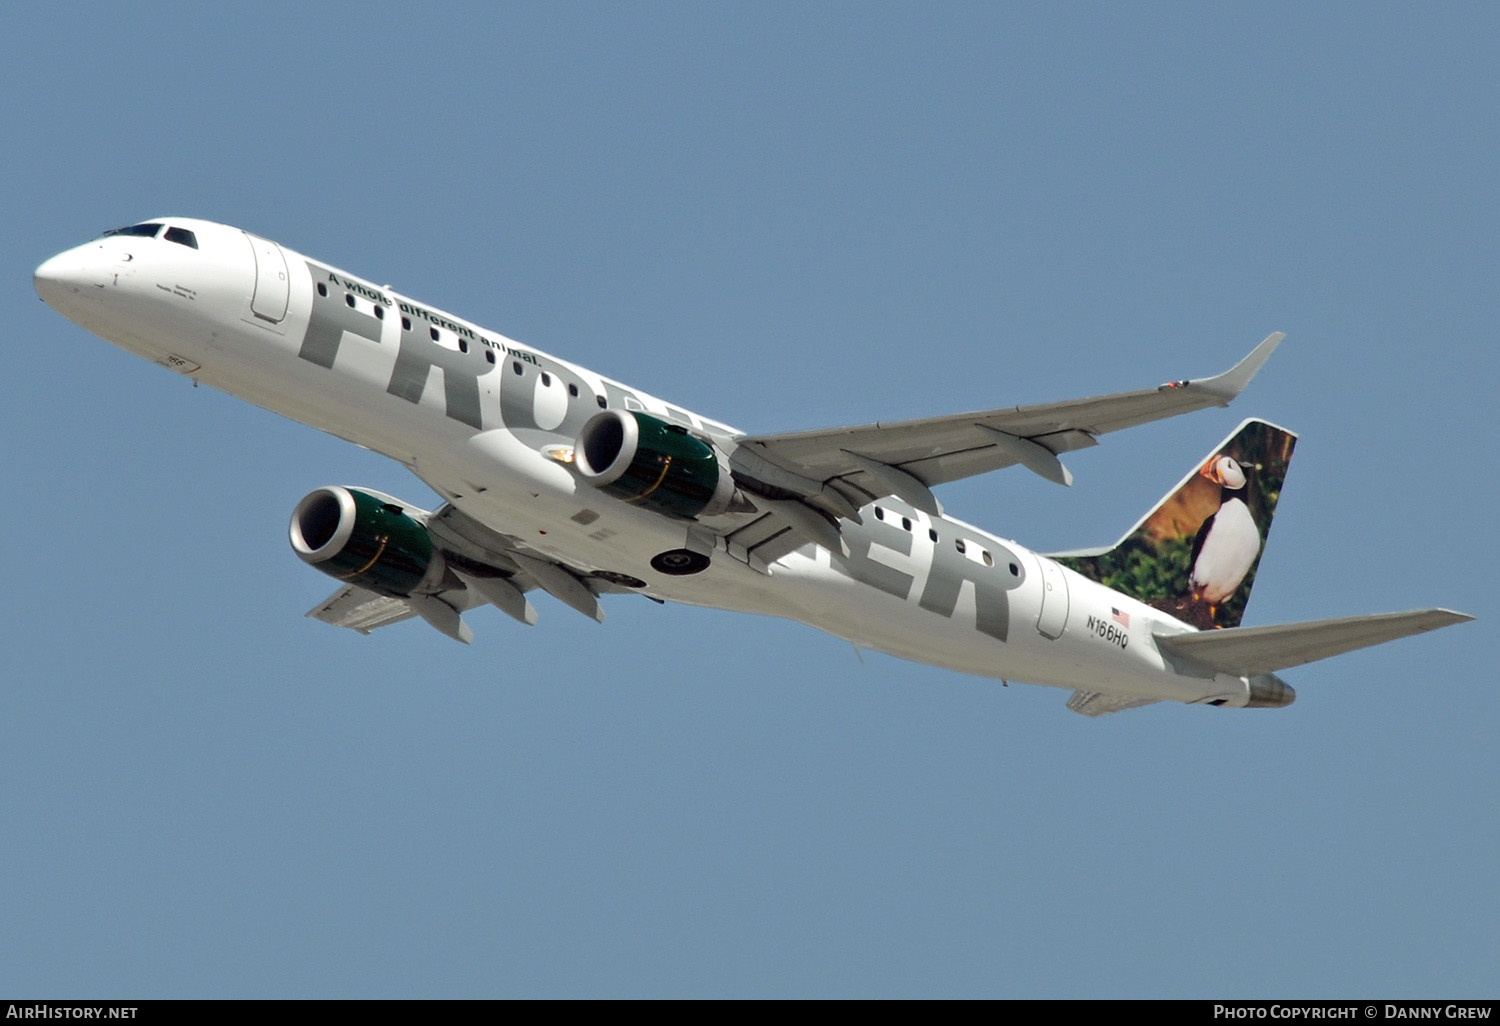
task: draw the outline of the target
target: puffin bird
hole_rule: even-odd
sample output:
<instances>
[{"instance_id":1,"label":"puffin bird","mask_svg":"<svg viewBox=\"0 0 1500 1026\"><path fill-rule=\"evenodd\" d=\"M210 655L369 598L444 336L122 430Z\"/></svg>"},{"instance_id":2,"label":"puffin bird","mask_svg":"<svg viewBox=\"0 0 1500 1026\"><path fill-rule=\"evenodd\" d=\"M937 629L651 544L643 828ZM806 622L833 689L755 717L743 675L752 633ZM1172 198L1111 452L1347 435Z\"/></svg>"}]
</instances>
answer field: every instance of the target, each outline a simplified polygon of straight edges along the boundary
<instances>
[{"instance_id":1,"label":"puffin bird","mask_svg":"<svg viewBox=\"0 0 1500 1026\"><path fill-rule=\"evenodd\" d=\"M1200 472L1202 476L1220 486L1220 507L1204 521L1195 537L1191 559L1191 586L1193 597L1209 604L1211 616L1216 607L1235 593L1258 556L1261 546L1260 532L1244 499L1247 478L1239 462L1226 455L1221 455L1210 460Z\"/></svg>"}]
</instances>

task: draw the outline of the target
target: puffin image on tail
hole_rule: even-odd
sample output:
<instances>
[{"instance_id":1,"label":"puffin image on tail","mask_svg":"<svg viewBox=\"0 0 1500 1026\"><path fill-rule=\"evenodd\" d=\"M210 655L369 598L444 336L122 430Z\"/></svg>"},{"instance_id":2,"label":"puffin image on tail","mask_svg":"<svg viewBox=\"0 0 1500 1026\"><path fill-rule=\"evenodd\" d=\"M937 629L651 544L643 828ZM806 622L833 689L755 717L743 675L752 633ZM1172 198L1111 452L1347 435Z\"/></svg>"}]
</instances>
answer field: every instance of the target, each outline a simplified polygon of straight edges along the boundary
<instances>
[{"instance_id":1,"label":"puffin image on tail","mask_svg":"<svg viewBox=\"0 0 1500 1026\"><path fill-rule=\"evenodd\" d=\"M1295 433L1251 417L1200 460L1114 547L1058 553L1052 557L1073 571L1126 594L1202 630L1240 626L1296 442Z\"/></svg>"},{"instance_id":2,"label":"puffin image on tail","mask_svg":"<svg viewBox=\"0 0 1500 1026\"><path fill-rule=\"evenodd\" d=\"M1208 461L1200 474L1220 487L1220 507L1203 522L1195 537L1190 561L1192 598L1209 605L1211 617L1216 608L1237 590L1259 555L1262 543L1261 534L1245 500L1247 477L1239 462L1227 455L1220 455Z\"/></svg>"}]
</instances>

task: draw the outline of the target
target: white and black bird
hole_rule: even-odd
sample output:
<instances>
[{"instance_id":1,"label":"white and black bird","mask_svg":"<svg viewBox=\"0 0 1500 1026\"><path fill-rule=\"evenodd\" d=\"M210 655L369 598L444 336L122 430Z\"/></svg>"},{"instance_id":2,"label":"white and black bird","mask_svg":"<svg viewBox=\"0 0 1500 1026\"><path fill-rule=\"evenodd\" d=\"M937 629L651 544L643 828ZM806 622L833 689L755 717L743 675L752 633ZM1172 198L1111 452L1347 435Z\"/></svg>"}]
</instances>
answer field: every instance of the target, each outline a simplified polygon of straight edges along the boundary
<instances>
[{"instance_id":1,"label":"white and black bird","mask_svg":"<svg viewBox=\"0 0 1500 1026\"><path fill-rule=\"evenodd\" d=\"M1194 598L1207 603L1211 611L1235 593L1258 556L1261 546L1261 535L1244 497L1247 477L1239 463L1231 457L1222 455L1209 461L1201 472L1202 476L1220 486L1220 505L1216 512L1203 522L1195 538L1191 558L1191 587Z\"/></svg>"}]
</instances>

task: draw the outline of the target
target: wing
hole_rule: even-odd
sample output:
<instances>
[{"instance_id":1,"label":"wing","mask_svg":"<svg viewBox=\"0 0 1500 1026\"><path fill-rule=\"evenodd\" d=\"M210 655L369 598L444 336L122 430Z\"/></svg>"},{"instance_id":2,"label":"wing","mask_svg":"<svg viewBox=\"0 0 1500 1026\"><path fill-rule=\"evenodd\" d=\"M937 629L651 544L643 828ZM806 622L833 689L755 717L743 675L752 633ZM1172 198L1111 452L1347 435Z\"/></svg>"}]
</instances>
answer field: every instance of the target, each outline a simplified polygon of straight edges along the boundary
<instances>
[{"instance_id":1,"label":"wing","mask_svg":"<svg viewBox=\"0 0 1500 1026\"><path fill-rule=\"evenodd\" d=\"M1285 336L1274 332L1231 370L1210 378L1177 380L1151 389L1033 406L1011 407L934 418L798 433L741 437L730 461L737 477L759 494L780 495L817 506L835 517L854 517L856 509L881 496L894 495L933 515L942 511L930 487L945 482L1019 464L1065 486L1072 478L1057 455L1096 444L1101 434L1212 406L1227 406L1243 389Z\"/></svg>"},{"instance_id":2,"label":"wing","mask_svg":"<svg viewBox=\"0 0 1500 1026\"><path fill-rule=\"evenodd\" d=\"M448 504L426 516L425 526L448 566L441 591L391 598L354 585L343 587L306 614L311 618L364 633L418 616L449 637L468 643L473 636L460 614L479 605L491 604L528 626L537 622L537 613L525 593L534 589L545 591L577 611L601 623L605 617L598 598L609 592L632 592L636 589L615 579L569 567L530 550Z\"/></svg>"}]
</instances>

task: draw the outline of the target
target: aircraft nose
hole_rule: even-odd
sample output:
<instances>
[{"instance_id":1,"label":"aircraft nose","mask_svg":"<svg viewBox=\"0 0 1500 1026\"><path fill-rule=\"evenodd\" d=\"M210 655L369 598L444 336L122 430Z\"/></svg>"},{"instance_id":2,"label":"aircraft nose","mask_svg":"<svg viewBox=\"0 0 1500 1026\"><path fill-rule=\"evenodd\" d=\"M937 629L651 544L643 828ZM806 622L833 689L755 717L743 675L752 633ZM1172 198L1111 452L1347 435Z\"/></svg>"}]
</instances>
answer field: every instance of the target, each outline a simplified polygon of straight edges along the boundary
<instances>
[{"instance_id":1,"label":"aircraft nose","mask_svg":"<svg viewBox=\"0 0 1500 1026\"><path fill-rule=\"evenodd\" d=\"M59 301L66 301L69 296L104 287L105 279L98 271L92 247L84 246L65 251L43 262L34 272L34 287L40 297L50 305L55 307Z\"/></svg>"}]
</instances>

